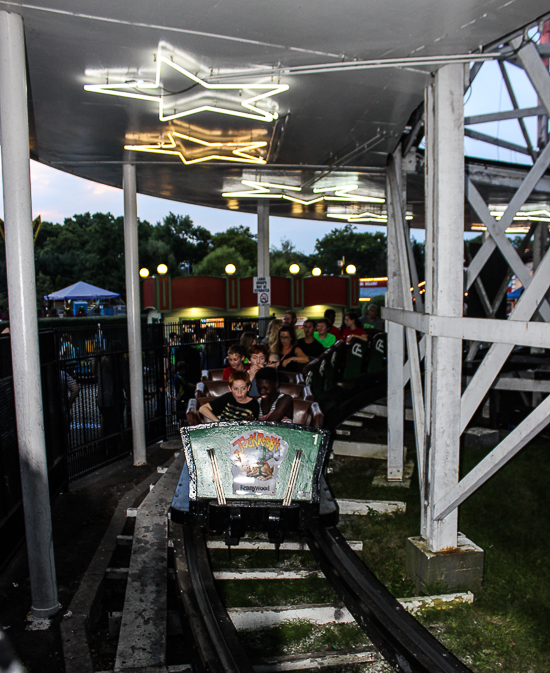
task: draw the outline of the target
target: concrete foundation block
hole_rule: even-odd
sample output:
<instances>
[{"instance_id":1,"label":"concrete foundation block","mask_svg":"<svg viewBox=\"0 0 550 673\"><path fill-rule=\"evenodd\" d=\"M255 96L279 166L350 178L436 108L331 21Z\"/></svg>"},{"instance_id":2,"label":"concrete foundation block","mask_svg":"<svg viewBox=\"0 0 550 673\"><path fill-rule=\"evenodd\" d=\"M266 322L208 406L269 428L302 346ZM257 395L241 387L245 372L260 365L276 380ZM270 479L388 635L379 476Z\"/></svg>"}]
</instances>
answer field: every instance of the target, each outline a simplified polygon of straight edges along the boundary
<instances>
[{"instance_id":1,"label":"concrete foundation block","mask_svg":"<svg viewBox=\"0 0 550 673\"><path fill-rule=\"evenodd\" d=\"M428 549L426 541L420 537L408 538L406 549L406 561L408 577L414 582L417 593L435 593L443 591L478 591L481 587L483 576L484 551L459 532L458 537L458 546L456 550L440 552L432 552Z\"/></svg>"},{"instance_id":2,"label":"concrete foundation block","mask_svg":"<svg viewBox=\"0 0 550 673\"><path fill-rule=\"evenodd\" d=\"M500 443L499 430L477 427L467 429L464 433L464 445L469 448L480 449L492 449Z\"/></svg>"},{"instance_id":3,"label":"concrete foundation block","mask_svg":"<svg viewBox=\"0 0 550 673\"><path fill-rule=\"evenodd\" d=\"M414 469L414 461L409 461L404 463L403 478L399 480L393 479L388 480L387 475L387 465L381 465L373 479L372 486L375 487L385 487L404 488L409 489L411 485L411 479Z\"/></svg>"}]
</instances>

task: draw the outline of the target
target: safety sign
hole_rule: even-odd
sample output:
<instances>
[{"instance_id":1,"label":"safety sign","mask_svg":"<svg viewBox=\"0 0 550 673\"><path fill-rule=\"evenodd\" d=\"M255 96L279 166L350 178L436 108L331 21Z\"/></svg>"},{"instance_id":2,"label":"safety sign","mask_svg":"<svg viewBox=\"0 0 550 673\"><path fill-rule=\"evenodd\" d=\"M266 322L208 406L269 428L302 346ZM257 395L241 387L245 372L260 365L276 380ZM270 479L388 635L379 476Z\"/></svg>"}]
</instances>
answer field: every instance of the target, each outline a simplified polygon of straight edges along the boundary
<instances>
[{"instance_id":1,"label":"safety sign","mask_svg":"<svg viewBox=\"0 0 550 673\"><path fill-rule=\"evenodd\" d=\"M254 293L270 292L270 276L265 276L263 277L254 277L254 282L253 289Z\"/></svg>"}]
</instances>

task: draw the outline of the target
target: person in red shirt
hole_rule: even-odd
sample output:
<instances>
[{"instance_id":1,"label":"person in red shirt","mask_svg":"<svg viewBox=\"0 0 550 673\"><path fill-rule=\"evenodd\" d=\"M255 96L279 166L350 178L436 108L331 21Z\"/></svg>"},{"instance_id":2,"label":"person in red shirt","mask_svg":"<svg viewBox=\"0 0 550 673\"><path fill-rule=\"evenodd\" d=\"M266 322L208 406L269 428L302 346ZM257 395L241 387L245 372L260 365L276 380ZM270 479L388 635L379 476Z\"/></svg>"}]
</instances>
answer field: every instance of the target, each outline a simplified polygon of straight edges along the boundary
<instances>
[{"instance_id":1,"label":"person in red shirt","mask_svg":"<svg viewBox=\"0 0 550 673\"><path fill-rule=\"evenodd\" d=\"M339 328L335 324L336 313L334 309L327 309L324 313L324 317L329 320L331 325L329 329L328 328L328 333L333 334L336 338L337 341L339 341L341 337L341 333Z\"/></svg>"},{"instance_id":2,"label":"person in red shirt","mask_svg":"<svg viewBox=\"0 0 550 673\"><path fill-rule=\"evenodd\" d=\"M234 372L239 371L247 371L248 367L244 363L246 352L243 346L239 345L232 345L228 350L228 358L229 366L224 369L223 374L223 380L229 380L230 375Z\"/></svg>"},{"instance_id":3,"label":"person in red shirt","mask_svg":"<svg viewBox=\"0 0 550 673\"><path fill-rule=\"evenodd\" d=\"M353 312L347 312L344 317L344 328L341 334L341 339L350 341L352 337L357 337L365 340L367 339L366 332L358 324L358 315Z\"/></svg>"}]
</instances>

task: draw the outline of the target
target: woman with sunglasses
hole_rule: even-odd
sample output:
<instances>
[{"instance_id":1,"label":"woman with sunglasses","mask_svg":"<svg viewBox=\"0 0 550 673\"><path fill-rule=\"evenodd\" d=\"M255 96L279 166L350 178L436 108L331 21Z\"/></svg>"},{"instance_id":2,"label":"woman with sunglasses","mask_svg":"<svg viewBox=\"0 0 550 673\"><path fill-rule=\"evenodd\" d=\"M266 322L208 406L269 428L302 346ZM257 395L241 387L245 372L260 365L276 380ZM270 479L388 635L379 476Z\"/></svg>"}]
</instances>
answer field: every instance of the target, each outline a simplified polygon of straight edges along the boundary
<instances>
[{"instance_id":1,"label":"woman with sunglasses","mask_svg":"<svg viewBox=\"0 0 550 673\"><path fill-rule=\"evenodd\" d=\"M273 348L272 351L280 356L280 360L279 367L290 372L300 372L303 366L309 362L308 356L304 354L302 350L296 346L296 335L292 325L283 325L279 331L277 342Z\"/></svg>"}]
</instances>

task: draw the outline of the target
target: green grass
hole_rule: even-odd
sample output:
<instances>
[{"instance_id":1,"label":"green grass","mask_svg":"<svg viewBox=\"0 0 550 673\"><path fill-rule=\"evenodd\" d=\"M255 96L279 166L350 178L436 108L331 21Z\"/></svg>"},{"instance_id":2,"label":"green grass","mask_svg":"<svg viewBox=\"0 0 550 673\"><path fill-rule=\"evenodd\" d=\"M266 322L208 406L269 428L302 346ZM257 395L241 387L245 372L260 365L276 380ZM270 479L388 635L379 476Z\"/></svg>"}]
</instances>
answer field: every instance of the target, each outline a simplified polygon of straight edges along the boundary
<instances>
[{"instance_id":1,"label":"green grass","mask_svg":"<svg viewBox=\"0 0 550 673\"><path fill-rule=\"evenodd\" d=\"M550 455L544 439L539 437L510 461L460 507L458 529L485 551L485 571L482 591L476 593L474 605L457 605L447 610L428 610L419 616L420 621L447 647L476 673L499 671L506 673L548 673L550 669L550 593L548 515L550 508ZM334 471L326 477L337 497L406 501L406 514L342 517L339 527L348 540L363 540L364 548L358 555L388 589L398 598L415 595L414 585L406 576L405 563L406 539L420 533L419 480L414 472L410 489L371 487L372 479L380 463L363 459L337 457L330 463ZM244 641L254 657L347 648L364 642L362 632L354 626L318 626L303 622L292 622L280 628L246 634ZM329 585L321 578L291 581L239 581L218 583L228 606L296 605L302 603L329 603L337 600ZM308 552L299 553L281 552L278 561L275 553L267 551L238 552L233 550L229 559L226 552L213 552L212 557L215 568L272 567L290 568L315 566ZM463 476L484 457L485 453L469 449L462 452L461 467ZM408 437L410 448L415 443Z\"/></svg>"},{"instance_id":2,"label":"green grass","mask_svg":"<svg viewBox=\"0 0 550 673\"><path fill-rule=\"evenodd\" d=\"M246 650L252 660L263 657L323 651L335 651L369 644L368 640L363 632L357 625L351 624L316 625L304 620L296 620L291 622L284 622L276 628L248 632L242 640Z\"/></svg>"},{"instance_id":3,"label":"green grass","mask_svg":"<svg viewBox=\"0 0 550 673\"><path fill-rule=\"evenodd\" d=\"M286 605L290 606L304 604L318 604L338 602L338 598L329 584L324 578L309 578L294 580L245 580L225 581L218 583L220 592L227 607L254 607Z\"/></svg>"},{"instance_id":4,"label":"green grass","mask_svg":"<svg viewBox=\"0 0 550 673\"><path fill-rule=\"evenodd\" d=\"M459 514L459 530L485 551L485 565L483 589L475 595L475 604L457 606L445 611L428 610L419 618L437 637L476 673L488 671L547 673L550 669L550 576L546 565L550 556L550 542L547 532L550 507L550 456L544 441L540 437L520 452L462 505ZM389 516L345 517L339 526L347 539L364 539L363 561L398 598L413 595L414 589L405 572L405 542L407 537L418 535L420 514L417 475L413 475L411 489L376 489L369 487L371 468L367 463L361 471L358 459L340 458L332 462L336 471L327 477L337 496L373 499L406 500L407 514ZM462 451L462 474L466 474L486 454L471 449Z\"/></svg>"}]
</instances>

